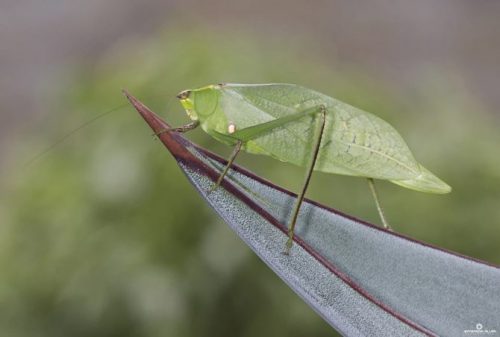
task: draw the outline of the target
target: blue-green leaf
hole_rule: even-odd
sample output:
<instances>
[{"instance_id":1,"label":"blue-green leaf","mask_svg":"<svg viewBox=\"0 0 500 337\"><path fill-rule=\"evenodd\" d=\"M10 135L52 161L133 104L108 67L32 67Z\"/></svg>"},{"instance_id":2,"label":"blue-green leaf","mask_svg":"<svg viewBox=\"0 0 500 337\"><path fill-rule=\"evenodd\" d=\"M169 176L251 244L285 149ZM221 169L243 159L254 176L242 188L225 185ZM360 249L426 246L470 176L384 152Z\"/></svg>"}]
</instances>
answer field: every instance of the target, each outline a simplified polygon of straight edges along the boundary
<instances>
[{"instance_id":1,"label":"blue-green leaf","mask_svg":"<svg viewBox=\"0 0 500 337\"><path fill-rule=\"evenodd\" d=\"M345 336L460 336L495 331L500 334L500 268L492 265L434 247L382 229L309 200L303 204L296 231L295 243L289 256L282 254L287 239L286 226L295 195L235 165L220 187L212 193L208 193L226 161L197 146L176 133L163 133L160 137L190 181L205 199L248 246L306 302L334 328ZM156 133L168 125L134 98L128 95L130 101Z\"/></svg>"}]
</instances>

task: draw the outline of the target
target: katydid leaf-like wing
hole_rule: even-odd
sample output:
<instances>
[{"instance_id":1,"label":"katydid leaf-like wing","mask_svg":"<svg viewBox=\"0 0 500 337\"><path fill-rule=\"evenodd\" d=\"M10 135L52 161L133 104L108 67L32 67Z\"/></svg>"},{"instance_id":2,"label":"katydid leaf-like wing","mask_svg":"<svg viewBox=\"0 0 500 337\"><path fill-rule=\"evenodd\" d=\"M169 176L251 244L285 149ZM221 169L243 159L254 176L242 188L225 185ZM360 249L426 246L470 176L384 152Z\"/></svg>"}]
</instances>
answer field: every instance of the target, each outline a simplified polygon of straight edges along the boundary
<instances>
[{"instance_id":1,"label":"katydid leaf-like wing","mask_svg":"<svg viewBox=\"0 0 500 337\"><path fill-rule=\"evenodd\" d=\"M324 172L393 180L408 180L420 175L420 168L402 137L391 125L374 115L310 89L290 84L241 85L237 84L225 84L221 89L221 107L229 121L235 122L240 129L277 119L285 119L291 115L323 105L327 107L327 121L316 169ZM267 153L278 159L302 166L307 164L314 141L314 116L309 115L297 121L284 123L282 127L250 141L256 148L255 153Z\"/></svg>"},{"instance_id":2,"label":"katydid leaf-like wing","mask_svg":"<svg viewBox=\"0 0 500 337\"><path fill-rule=\"evenodd\" d=\"M237 166L232 167L220 188L212 193L208 192L225 164L225 160L193 144L179 134L163 133L160 138L191 182L205 199L251 249L302 298L330 324L345 336L461 336L477 328L500 331L500 268L427 245L358 220L309 200L305 200L298 221L294 243L290 257L282 254L287 237L286 226L295 195L264 180ZM137 100L128 95L130 101L156 133L169 126Z\"/></svg>"}]
</instances>

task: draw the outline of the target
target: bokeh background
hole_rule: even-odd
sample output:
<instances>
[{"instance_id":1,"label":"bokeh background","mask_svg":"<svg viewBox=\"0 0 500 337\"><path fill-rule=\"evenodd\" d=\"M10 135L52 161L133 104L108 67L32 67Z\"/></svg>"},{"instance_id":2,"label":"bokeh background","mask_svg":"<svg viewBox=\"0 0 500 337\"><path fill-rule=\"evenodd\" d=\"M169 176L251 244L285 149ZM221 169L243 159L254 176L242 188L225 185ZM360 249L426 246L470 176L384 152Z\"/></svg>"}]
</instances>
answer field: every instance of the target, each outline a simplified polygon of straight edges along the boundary
<instances>
[{"instance_id":1,"label":"bokeh background","mask_svg":"<svg viewBox=\"0 0 500 337\"><path fill-rule=\"evenodd\" d=\"M500 3L493 1L394 1L379 0L366 3L347 1L159 1L112 1L1 0L0 5L0 172L0 336L331 336L336 334L257 258L197 195L160 143L133 110L126 105L84 128L35 161L29 161L69 132L103 112L126 103L119 90L126 88L175 126L188 121L174 97L179 90L220 82L292 82L316 89L383 117L399 130L421 162L455 188L446 196L426 195L381 182L378 187L388 217L394 228L408 236L495 264L500 264L500 39ZM315 174L308 196L362 219L379 223L365 180L355 178ZM238 163L283 186L297 191L303 179L303 170L268 158L241 154ZM189 134L190 139L226 157L231 151L198 130Z\"/></svg>"}]
</instances>

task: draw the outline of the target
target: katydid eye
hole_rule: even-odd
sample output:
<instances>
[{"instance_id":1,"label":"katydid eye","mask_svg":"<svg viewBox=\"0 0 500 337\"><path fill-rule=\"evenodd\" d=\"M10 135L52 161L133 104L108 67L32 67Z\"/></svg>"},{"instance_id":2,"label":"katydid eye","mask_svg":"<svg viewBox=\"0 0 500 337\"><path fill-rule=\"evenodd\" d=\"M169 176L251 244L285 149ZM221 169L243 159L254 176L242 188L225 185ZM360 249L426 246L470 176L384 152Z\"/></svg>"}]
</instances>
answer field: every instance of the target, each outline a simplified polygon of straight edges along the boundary
<instances>
[{"instance_id":1,"label":"katydid eye","mask_svg":"<svg viewBox=\"0 0 500 337\"><path fill-rule=\"evenodd\" d=\"M229 123L228 128L228 132L229 134L233 134L236 130L236 125L233 123Z\"/></svg>"},{"instance_id":2,"label":"katydid eye","mask_svg":"<svg viewBox=\"0 0 500 337\"><path fill-rule=\"evenodd\" d=\"M190 95L191 91L189 90L185 90L181 92L177 95L175 96L179 99L183 100L187 99Z\"/></svg>"}]
</instances>

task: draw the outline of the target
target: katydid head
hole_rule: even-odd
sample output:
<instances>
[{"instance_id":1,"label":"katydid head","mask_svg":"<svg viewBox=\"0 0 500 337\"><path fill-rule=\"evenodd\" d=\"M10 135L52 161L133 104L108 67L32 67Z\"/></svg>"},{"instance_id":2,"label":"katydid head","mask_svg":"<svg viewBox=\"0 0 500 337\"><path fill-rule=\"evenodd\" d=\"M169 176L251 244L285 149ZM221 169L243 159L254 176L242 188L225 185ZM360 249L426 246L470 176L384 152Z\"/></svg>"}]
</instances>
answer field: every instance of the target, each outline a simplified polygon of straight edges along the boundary
<instances>
[{"instance_id":1,"label":"katydid head","mask_svg":"<svg viewBox=\"0 0 500 337\"><path fill-rule=\"evenodd\" d=\"M218 98L217 87L213 85L202 87L203 88L182 91L176 96L180 101L190 119L194 121L198 121L202 122L209 118L216 110Z\"/></svg>"}]
</instances>

